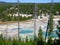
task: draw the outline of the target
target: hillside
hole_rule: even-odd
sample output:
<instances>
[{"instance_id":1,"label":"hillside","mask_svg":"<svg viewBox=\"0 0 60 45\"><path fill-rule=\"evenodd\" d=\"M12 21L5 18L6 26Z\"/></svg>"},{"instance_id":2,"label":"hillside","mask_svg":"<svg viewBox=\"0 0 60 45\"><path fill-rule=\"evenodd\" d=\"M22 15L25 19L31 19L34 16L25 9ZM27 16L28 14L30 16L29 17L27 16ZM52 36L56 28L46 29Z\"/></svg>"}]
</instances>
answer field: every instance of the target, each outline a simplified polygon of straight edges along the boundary
<instances>
[{"instance_id":1,"label":"hillside","mask_svg":"<svg viewBox=\"0 0 60 45\"><path fill-rule=\"evenodd\" d=\"M21 13L28 13L29 15L29 13L33 14L34 10L34 3L20 3L19 8ZM6 10L7 10L8 7L8 9L15 6L16 7L17 7L17 3L10 3L4 2L0 2L0 13ZM43 8L49 10L50 10L51 6L51 3L38 3L40 4L37 3L38 10L43 9ZM60 3L54 3L53 6L54 13L56 11L60 11Z\"/></svg>"}]
</instances>

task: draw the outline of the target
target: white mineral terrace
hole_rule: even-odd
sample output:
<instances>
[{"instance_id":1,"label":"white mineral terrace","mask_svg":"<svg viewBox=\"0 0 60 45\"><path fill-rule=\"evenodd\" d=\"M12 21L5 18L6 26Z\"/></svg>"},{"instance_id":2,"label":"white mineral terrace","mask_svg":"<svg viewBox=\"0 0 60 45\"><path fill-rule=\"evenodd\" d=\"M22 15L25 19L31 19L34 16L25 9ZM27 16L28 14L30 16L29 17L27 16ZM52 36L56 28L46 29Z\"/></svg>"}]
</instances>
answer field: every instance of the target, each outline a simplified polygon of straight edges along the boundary
<instances>
[{"instance_id":1,"label":"white mineral terrace","mask_svg":"<svg viewBox=\"0 0 60 45\"><path fill-rule=\"evenodd\" d=\"M13 23L9 24L11 23L5 24L0 24L0 34L6 35L6 29L7 31L7 36L10 37L16 38L18 33L17 34L17 30L12 30L10 29L17 28L18 28L18 23L14 22L16 23ZM48 17L45 17L41 19L36 19L36 35L37 35L40 25L42 29L44 31L46 31L47 21L48 21ZM20 22L20 28L25 29L29 29L27 30L31 29L34 30L34 19L32 19L24 22ZM34 33L27 33L29 34L25 33L27 34L20 34L21 37L26 38L27 35L28 37L34 35ZM57 20L58 22L59 18L54 18L54 27L56 27L58 23ZM56 16L55 15L55 17L56 17ZM20 29L20 31L21 31L21 30Z\"/></svg>"}]
</instances>

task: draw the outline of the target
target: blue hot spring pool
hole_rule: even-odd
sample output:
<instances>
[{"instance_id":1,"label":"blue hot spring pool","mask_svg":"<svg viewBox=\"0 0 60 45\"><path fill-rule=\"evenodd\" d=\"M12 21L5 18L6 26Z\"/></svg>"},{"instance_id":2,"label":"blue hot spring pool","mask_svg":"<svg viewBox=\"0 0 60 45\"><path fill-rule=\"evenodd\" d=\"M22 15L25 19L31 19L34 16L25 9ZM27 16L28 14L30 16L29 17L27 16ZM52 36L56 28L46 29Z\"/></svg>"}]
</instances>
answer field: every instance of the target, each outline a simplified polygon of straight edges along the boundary
<instances>
[{"instance_id":1,"label":"blue hot spring pool","mask_svg":"<svg viewBox=\"0 0 60 45\"><path fill-rule=\"evenodd\" d=\"M20 30L20 34L24 34L33 33L35 31L32 29L27 29L19 28ZM57 37L57 34L55 33L56 31L55 29L51 35L53 37ZM45 37L46 32L43 31L43 37ZM13 30L18 30L18 28L12 28L14 29L10 29Z\"/></svg>"},{"instance_id":2,"label":"blue hot spring pool","mask_svg":"<svg viewBox=\"0 0 60 45\"><path fill-rule=\"evenodd\" d=\"M23 34L29 33L33 33L33 30L31 29L25 29L19 28L20 29L20 33ZM18 28L13 28L13 29L10 30L18 30Z\"/></svg>"}]
</instances>

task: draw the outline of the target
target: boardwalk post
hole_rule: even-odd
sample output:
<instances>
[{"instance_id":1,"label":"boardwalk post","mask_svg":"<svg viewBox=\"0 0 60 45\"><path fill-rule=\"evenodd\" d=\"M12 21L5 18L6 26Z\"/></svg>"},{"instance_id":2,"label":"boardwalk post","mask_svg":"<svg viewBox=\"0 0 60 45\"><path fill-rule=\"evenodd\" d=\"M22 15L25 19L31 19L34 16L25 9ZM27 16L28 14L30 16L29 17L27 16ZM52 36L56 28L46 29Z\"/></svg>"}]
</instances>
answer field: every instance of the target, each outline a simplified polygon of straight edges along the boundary
<instances>
[{"instance_id":1,"label":"boardwalk post","mask_svg":"<svg viewBox=\"0 0 60 45\"><path fill-rule=\"evenodd\" d=\"M19 21L19 15L20 17L19 12L19 0L17 0L18 12L18 41L19 39L19 26L20 28Z\"/></svg>"}]
</instances>

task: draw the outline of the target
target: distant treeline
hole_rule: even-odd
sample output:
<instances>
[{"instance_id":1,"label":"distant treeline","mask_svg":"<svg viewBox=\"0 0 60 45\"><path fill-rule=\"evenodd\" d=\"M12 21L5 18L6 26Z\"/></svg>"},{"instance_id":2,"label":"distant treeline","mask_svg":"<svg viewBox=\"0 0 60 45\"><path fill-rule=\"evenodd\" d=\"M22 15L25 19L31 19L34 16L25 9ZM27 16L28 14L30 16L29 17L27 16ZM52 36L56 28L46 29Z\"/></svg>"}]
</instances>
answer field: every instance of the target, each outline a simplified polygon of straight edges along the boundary
<instances>
[{"instance_id":1,"label":"distant treeline","mask_svg":"<svg viewBox=\"0 0 60 45\"><path fill-rule=\"evenodd\" d=\"M35 7L34 3L20 3L19 6L20 13L22 13L33 14L34 12L34 5ZM7 4L4 3L2 4L0 4L0 13L12 7L17 7L17 3L5 3ZM38 11L42 9L49 10L50 10L51 6L51 3L39 3L41 4L37 3L37 7ZM54 3L53 6L54 13L56 11L60 11L60 3Z\"/></svg>"}]
</instances>

